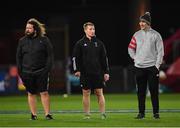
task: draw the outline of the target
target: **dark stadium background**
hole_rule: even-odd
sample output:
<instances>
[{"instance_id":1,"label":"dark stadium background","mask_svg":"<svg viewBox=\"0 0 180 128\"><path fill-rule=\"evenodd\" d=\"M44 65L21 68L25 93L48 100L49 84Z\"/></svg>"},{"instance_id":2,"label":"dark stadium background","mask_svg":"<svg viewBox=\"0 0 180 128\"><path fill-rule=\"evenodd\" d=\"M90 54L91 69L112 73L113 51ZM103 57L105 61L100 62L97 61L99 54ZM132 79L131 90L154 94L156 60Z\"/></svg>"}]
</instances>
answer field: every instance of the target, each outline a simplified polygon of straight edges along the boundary
<instances>
[{"instance_id":1,"label":"dark stadium background","mask_svg":"<svg viewBox=\"0 0 180 128\"><path fill-rule=\"evenodd\" d=\"M110 65L118 65L127 66L129 61L128 62L127 46L134 31L135 31L132 26L136 19L132 16L141 9L137 7L137 3L144 0L134 0L136 1L128 0L120 0L122 1L109 0L105 1L101 0L69 0L35 1L36 0L28 1L4 1L0 6L0 25L1 23L0 36L1 64L6 64L15 63L15 51L17 43L11 40L14 29L24 29L26 21L30 18L34 17L38 19L44 23L49 27L52 25L56 26L62 22L69 24L69 31L70 55L74 44L78 39L82 37L83 33L82 28L83 23L87 21L91 21L95 23L96 27L96 33L99 38L103 40L107 48L109 59L110 57ZM145 0L146 3L148 3L152 18L152 24L153 28L160 32L165 40L170 34L170 30L178 28L180 23L179 9L179 5L177 1L172 2L160 0ZM55 24L51 24L51 18L58 20ZM6 42L1 40L8 40Z\"/></svg>"},{"instance_id":2,"label":"dark stadium background","mask_svg":"<svg viewBox=\"0 0 180 128\"><path fill-rule=\"evenodd\" d=\"M101 39L105 44L108 54L110 67L112 68L112 85L114 85L114 90L116 90L115 85L121 83L125 87L124 83L130 86L134 86L133 82L127 83L124 82L124 78L125 74L123 69L132 65L132 62L128 55L127 50L128 44L133 34L138 28L138 21L139 15L144 13L146 11L150 11L152 19L152 27L159 32L160 32L164 40L174 33L180 26L179 5L178 1L150 0L122 0L118 1L114 0L53 0L36 1L34 0L28 1L8 1L2 1L0 5L0 66L2 68L16 63L15 57L18 40L23 34L25 28L26 22L29 18L36 18L40 21L45 24L47 29L48 35L52 40L54 46L55 58L58 64L62 61L62 67L66 68L67 61L67 57L71 57L74 44L84 35L83 31L82 26L84 22L90 21L94 23L96 27L96 33L97 37ZM61 29L65 26L69 27L65 33L61 32ZM57 75L64 79L64 75L59 74ZM55 33L57 28L58 28L59 33ZM130 78L126 78L126 80Z\"/></svg>"}]
</instances>

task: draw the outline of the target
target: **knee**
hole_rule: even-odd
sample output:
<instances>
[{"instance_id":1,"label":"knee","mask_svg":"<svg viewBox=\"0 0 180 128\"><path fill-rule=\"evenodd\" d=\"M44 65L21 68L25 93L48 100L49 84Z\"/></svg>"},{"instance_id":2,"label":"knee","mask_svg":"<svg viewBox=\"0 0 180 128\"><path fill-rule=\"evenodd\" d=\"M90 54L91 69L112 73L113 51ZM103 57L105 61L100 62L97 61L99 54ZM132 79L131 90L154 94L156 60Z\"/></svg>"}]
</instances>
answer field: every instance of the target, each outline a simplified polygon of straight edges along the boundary
<instances>
[{"instance_id":1,"label":"knee","mask_svg":"<svg viewBox=\"0 0 180 128\"><path fill-rule=\"evenodd\" d=\"M37 95L35 94L33 94L28 92L28 96L32 97Z\"/></svg>"},{"instance_id":2,"label":"knee","mask_svg":"<svg viewBox=\"0 0 180 128\"><path fill-rule=\"evenodd\" d=\"M90 96L90 90L83 90L83 96L87 97Z\"/></svg>"},{"instance_id":3,"label":"knee","mask_svg":"<svg viewBox=\"0 0 180 128\"><path fill-rule=\"evenodd\" d=\"M103 96L103 93L98 91L96 91L94 92L97 97L99 97Z\"/></svg>"},{"instance_id":4,"label":"knee","mask_svg":"<svg viewBox=\"0 0 180 128\"><path fill-rule=\"evenodd\" d=\"M41 92L40 95L43 96L48 96L49 95L47 91L43 92Z\"/></svg>"}]
</instances>

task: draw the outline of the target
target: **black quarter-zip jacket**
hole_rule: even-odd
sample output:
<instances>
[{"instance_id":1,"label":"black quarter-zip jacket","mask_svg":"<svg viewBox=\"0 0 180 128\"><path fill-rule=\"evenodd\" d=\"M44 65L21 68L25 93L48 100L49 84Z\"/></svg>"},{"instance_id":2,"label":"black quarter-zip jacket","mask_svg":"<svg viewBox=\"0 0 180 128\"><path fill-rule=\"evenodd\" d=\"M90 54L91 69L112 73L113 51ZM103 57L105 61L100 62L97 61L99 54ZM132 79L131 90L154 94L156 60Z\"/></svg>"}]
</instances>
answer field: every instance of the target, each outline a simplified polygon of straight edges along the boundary
<instances>
[{"instance_id":1,"label":"black quarter-zip jacket","mask_svg":"<svg viewBox=\"0 0 180 128\"><path fill-rule=\"evenodd\" d=\"M90 41L85 35L83 38L78 41L75 45L73 52L73 59L72 57L73 62L73 66L74 72L79 71L80 71L82 75L96 75L109 74L109 69L107 56L105 47L102 41L101 41L95 37L93 37Z\"/></svg>"},{"instance_id":2,"label":"black quarter-zip jacket","mask_svg":"<svg viewBox=\"0 0 180 128\"><path fill-rule=\"evenodd\" d=\"M17 49L16 58L18 70L20 74L25 72L26 73L31 73L35 74L41 72L48 72L52 68L53 60L53 52L51 43L47 36L38 36L33 38L25 36L19 40L18 48Z\"/></svg>"}]
</instances>

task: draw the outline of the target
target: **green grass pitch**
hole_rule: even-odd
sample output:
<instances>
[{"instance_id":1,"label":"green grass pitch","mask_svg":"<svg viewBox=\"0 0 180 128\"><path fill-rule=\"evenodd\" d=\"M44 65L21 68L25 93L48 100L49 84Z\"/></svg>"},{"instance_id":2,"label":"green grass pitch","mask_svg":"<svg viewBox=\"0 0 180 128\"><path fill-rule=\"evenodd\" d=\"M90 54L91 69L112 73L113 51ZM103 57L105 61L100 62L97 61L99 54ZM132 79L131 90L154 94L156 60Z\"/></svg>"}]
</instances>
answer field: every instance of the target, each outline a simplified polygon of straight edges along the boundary
<instances>
[{"instance_id":1,"label":"green grass pitch","mask_svg":"<svg viewBox=\"0 0 180 128\"><path fill-rule=\"evenodd\" d=\"M91 108L92 112L91 115L91 119L87 120L83 120L82 103L81 98L82 100L82 95L71 95L66 98L62 97L64 96L60 94L58 95L51 95L51 109L54 119L55 120L45 120L42 106L38 95L38 120L33 121L29 120L30 114L27 102L27 95L19 96L0 96L0 127L60 127L141 127L139 126L146 127L180 127L180 94L160 94L160 115L161 119L157 120L152 118L152 109L150 97L146 97L146 118L142 120L138 120L134 119L138 111L137 108L137 99L136 94L105 94L106 101L107 119L103 120L100 118L100 114L98 111L98 106L96 98L93 93L91 96Z\"/></svg>"}]
</instances>

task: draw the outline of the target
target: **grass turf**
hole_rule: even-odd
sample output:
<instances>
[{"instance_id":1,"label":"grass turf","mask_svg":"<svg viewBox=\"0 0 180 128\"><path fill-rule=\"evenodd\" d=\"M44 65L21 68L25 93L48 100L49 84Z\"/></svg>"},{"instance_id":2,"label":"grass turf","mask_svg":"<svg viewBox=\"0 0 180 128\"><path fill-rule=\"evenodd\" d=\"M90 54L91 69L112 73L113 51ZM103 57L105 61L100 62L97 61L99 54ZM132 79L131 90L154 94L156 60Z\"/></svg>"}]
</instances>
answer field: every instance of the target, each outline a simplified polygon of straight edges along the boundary
<instances>
[{"instance_id":1,"label":"grass turf","mask_svg":"<svg viewBox=\"0 0 180 128\"><path fill-rule=\"evenodd\" d=\"M0 96L0 125L1 127L5 126L30 127L70 127L74 126L79 127L124 127L122 126L131 127L137 127L141 126L146 127L175 127L173 126L180 127L180 111L167 111L170 110L180 110L180 104L179 100L180 98L180 94L160 94L160 113L161 119L157 120L153 119L152 116L150 97L147 97L146 104L147 111L146 118L142 120L138 120L134 119L137 113L137 99L136 94L105 94L106 102L106 107L107 113L107 119L103 120L100 119L100 115L98 112L98 107L96 98L93 94L91 97L91 110L95 112L92 114L91 119L87 120L83 120L82 105L82 100L81 102L82 96L80 95L71 95L65 98L61 95L51 95L51 108L53 115L55 119L48 121L44 119L43 110L39 97L38 98L38 121L33 121L29 120L30 116L27 101L27 96Z\"/></svg>"}]
</instances>

